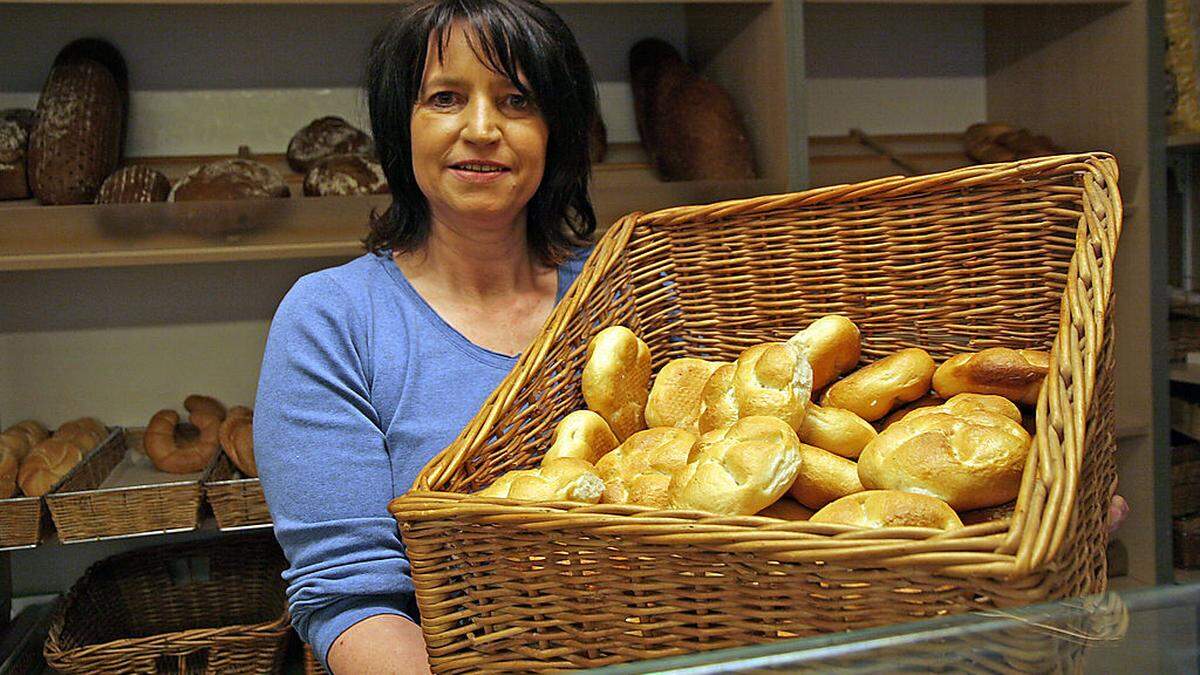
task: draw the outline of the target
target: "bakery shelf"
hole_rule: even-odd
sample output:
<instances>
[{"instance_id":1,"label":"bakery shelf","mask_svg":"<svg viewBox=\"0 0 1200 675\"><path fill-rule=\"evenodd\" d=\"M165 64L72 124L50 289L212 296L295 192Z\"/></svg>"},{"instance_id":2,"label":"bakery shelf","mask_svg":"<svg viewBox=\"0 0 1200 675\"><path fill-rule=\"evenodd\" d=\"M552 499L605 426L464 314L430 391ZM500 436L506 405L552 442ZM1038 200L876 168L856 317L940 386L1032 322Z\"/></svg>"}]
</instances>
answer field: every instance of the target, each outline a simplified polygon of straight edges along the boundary
<instances>
[{"instance_id":1,"label":"bakery shelf","mask_svg":"<svg viewBox=\"0 0 1200 675\"><path fill-rule=\"evenodd\" d=\"M876 178L904 174L904 170L885 156L865 145L850 134L843 136L812 136L808 140L810 185L814 187L865 181ZM976 164L964 153L961 134L943 133L939 134L871 134L869 138L922 174L951 170Z\"/></svg>"},{"instance_id":2,"label":"bakery shelf","mask_svg":"<svg viewBox=\"0 0 1200 675\"><path fill-rule=\"evenodd\" d=\"M384 209L391 199L386 195L354 197L301 197L300 175L290 171L281 155L255 156L283 173L293 194L291 199L265 199L216 202L43 206L29 200L0 203L0 271L61 269L300 258L352 256L361 252L370 211ZM609 160L595 167L592 188L600 230L631 211L646 211L678 205L712 202L784 191L784 183L765 179L728 181L664 182L657 178L639 145L610 145ZM175 157L128 160L157 167L174 180L192 167L217 157Z\"/></svg>"},{"instance_id":3,"label":"bakery shelf","mask_svg":"<svg viewBox=\"0 0 1200 675\"><path fill-rule=\"evenodd\" d=\"M1167 143L1168 148L1178 149L1193 148L1200 146L1200 133L1183 133L1181 134L1175 134L1168 136Z\"/></svg>"}]
</instances>

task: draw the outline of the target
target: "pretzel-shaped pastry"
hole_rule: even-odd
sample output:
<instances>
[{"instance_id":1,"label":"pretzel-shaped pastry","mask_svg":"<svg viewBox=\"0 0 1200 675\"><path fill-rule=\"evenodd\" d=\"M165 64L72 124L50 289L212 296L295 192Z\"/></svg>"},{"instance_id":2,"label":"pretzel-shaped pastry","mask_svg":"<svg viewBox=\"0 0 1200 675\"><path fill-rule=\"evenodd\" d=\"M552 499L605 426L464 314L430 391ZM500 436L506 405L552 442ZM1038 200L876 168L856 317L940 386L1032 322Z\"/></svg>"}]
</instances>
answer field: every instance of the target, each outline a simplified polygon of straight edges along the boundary
<instances>
[{"instance_id":1,"label":"pretzel-shaped pastry","mask_svg":"<svg viewBox=\"0 0 1200 675\"><path fill-rule=\"evenodd\" d=\"M633 434L645 428L644 411L649 393L650 367L651 356L648 346L630 330L622 326L613 326L600 331L589 344L582 379L583 395L588 408L600 414L609 424L611 430L619 441L624 441Z\"/></svg>"}]
</instances>

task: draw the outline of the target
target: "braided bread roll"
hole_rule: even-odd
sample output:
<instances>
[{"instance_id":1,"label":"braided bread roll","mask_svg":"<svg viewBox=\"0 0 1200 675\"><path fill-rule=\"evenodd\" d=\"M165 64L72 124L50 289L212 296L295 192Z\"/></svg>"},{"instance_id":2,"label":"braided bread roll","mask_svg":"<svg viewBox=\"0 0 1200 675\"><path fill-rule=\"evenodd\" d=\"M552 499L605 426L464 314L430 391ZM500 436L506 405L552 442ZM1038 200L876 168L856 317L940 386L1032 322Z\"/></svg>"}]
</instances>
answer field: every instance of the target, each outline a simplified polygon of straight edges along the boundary
<instances>
[{"instance_id":1,"label":"braided bread roll","mask_svg":"<svg viewBox=\"0 0 1200 675\"><path fill-rule=\"evenodd\" d=\"M926 495L892 490L872 490L852 494L832 502L818 511L810 518L810 522L843 524L866 528L903 527L921 527L946 530L961 528L962 523L955 511L943 501Z\"/></svg>"},{"instance_id":2,"label":"braided bread roll","mask_svg":"<svg viewBox=\"0 0 1200 675\"><path fill-rule=\"evenodd\" d=\"M702 434L707 432L732 426L738 420L738 406L734 393L733 381L737 366L735 362L719 366L702 388L698 416L698 431Z\"/></svg>"},{"instance_id":3,"label":"braided bread roll","mask_svg":"<svg viewBox=\"0 0 1200 675\"><path fill-rule=\"evenodd\" d=\"M1028 405L1036 405L1039 392L1049 368L1049 352L1024 349L990 348L971 354L960 354L949 359L936 369L932 381L933 388L945 399L960 393L994 394Z\"/></svg>"},{"instance_id":4,"label":"braided bread roll","mask_svg":"<svg viewBox=\"0 0 1200 675\"><path fill-rule=\"evenodd\" d=\"M619 441L624 441L633 434L645 428L644 412L649 392L651 355L648 346L630 330L622 326L612 326L601 331L589 342L582 378L583 395L588 408L600 414L608 423L612 432Z\"/></svg>"},{"instance_id":5,"label":"braided bread roll","mask_svg":"<svg viewBox=\"0 0 1200 675\"><path fill-rule=\"evenodd\" d=\"M71 471L83 458L83 451L74 443L66 439L52 437L39 442L21 464L18 474L18 483L26 496L41 496L49 492L54 485Z\"/></svg>"},{"instance_id":6,"label":"braided bread roll","mask_svg":"<svg viewBox=\"0 0 1200 675\"><path fill-rule=\"evenodd\" d=\"M560 458L544 462L540 467L535 469L510 471L498 478L494 483L478 493L480 496L537 501L572 501L595 504L599 501L605 486L590 463L574 458Z\"/></svg>"},{"instance_id":7,"label":"braided bread roll","mask_svg":"<svg viewBox=\"0 0 1200 675\"><path fill-rule=\"evenodd\" d=\"M688 430L672 427L658 427L636 433L614 450L603 456L596 464L597 472L605 485L602 503L635 504L659 508L670 507L669 487L673 476L687 464L693 447L700 438Z\"/></svg>"},{"instance_id":8,"label":"braided bread roll","mask_svg":"<svg viewBox=\"0 0 1200 675\"><path fill-rule=\"evenodd\" d=\"M740 419L731 427L706 433L693 449L687 465L675 474L669 486L670 503L673 508L700 510L725 515L749 515L757 513L777 501L793 483L801 467L800 443L793 429L783 420L767 416L753 416Z\"/></svg>"},{"instance_id":9,"label":"braided bread roll","mask_svg":"<svg viewBox=\"0 0 1200 675\"><path fill-rule=\"evenodd\" d=\"M710 377L723 363L688 357L673 359L659 371L651 388L645 409L645 420L648 427L676 427L689 430L695 433L699 432L698 423L702 392Z\"/></svg>"},{"instance_id":10,"label":"braided bread roll","mask_svg":"<svg viewBox=\"0 0 1200 675\"><path fill-rule=\"evenodd\" d=\"M813 370L803 350L795 344L790 342L761 344L748 348L739 357L733 379L734 397L737 403L739 418L754 416L767 416L776 417L784 421L794 430L800 427L806 414L813 386Z\"/></svg>"},{"instance_id":11,"label":"braided bread roll","mask_svg":"<svg viewBox=\"0 0 1200 675\"><path fill-rule=\"evenodd\" d=\"M924 349L908 348L892 354L854 372L829 387L821 399L821 405L849 410L868 421L873 422L883 417L896 406L916 400L928 393L936 366L930 356Z\"/></svg>"},{"instance_id":12,"label":"braided bread roll","mask_svg":"<svg viewBox=\"0 0 1200 675\"><path fill-rule=\"evenodd\" d=\"M588 410L578 410L567 415L556 425L551 440L551 447L543 457L542 462L563 458L576 458L594 464L607 453L616 448L619 444L605 420L595 412Z\"/></svg>"}]
</instances>

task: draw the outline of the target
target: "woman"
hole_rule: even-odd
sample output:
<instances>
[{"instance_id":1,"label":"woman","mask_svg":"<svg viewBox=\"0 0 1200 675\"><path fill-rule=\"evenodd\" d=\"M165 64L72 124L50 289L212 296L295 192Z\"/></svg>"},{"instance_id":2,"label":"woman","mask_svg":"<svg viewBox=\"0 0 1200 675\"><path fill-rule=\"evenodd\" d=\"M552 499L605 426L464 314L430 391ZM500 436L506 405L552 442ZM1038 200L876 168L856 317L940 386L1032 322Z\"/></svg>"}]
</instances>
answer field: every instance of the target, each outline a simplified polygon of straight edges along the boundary
<instances>
[{"instance_id":1,"label":"woman","mask_svg":"<svg viewBox=\"0 0 1200 675\"><path fill-rule=\"evenodd\" d=\"M452 440L509 371L582 267L581 247L594 231L595 218L588 196L588 129L597 112L595 84L577 42L558 16L535 0L429 0L410 7L379 36L369 57L368 92L372 130L393 195L392 207L372 224L365 255L345 265L302 277L284 298L271 325L259 384L254 432L258 465L277 537L288 558L288 601L296 629L334 673L428 671L407 562L387 503L410 487L420 469Z\"/></svg>"}]
</instances>

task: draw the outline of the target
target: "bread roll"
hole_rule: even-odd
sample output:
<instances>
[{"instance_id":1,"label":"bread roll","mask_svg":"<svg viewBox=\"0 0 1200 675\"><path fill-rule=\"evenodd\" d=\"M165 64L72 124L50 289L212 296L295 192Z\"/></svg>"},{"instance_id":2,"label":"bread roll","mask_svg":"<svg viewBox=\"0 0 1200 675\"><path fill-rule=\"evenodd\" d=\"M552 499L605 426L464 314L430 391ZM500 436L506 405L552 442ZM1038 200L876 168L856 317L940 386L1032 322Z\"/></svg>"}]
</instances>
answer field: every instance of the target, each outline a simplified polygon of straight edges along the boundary
<instances>
[{"instance_id":1,"label":"bread roll","mask_svg":"<svg viewBox=\"0 0 1200 675\"><path fill-rule=\"evenodd\" d=\"M389 193L389 186L381 165L374 160L361 155L349 154L328 156L316 163L306 174L303 183L303 194L310 196L345 196L379 194Z\"/></svg>"},{"instance_id":2,"label":"bread roll","mask_svg":"<svg viewBox=\"0 0 1200 675\"><path fill-rule=\"evenodd\" d=\"M811 518L811 522L842 524L866 528L903 527L921 527L947 530L961 528L962 524L954 510L943 501L926 495L890 490L872 490L848 495L829 504L815 513Z\"/></svg>"},{"instance_id":3,"label":"bread roll","mask_svg":"<svg viewBox=\"0 0 1200 675\"><path fill-rule=\"evenodd\" d=\"M78 446L65 439L52 437L44 440L32 449L21 465L18 474L18 482L23 493L28 496L41 496L49 492L57 482L67 475L83 458L83 453Z\"/></svg>"},{"instance_id":4,"label":"bread roll","mask_svg":"<svg viewBox=\"0 0 1200 675\"><path fill-rule=\"evenodd\" d=\"M947 398L960 393L971 393L999 395L1018 403L1036 405L1039 392L1049 367L1049 353L1042 351L1021 349L991 348L975 353L958 355L949 359L936 369L932 380L933 387L941 397Z\"/></svg>"},{"instance_id":5,"label":"bread roll","mask_svg":"<svg viewBox=\"0 0 1200 675\"><path fill-rule=\"evenodd\" d=\"M853 369L858 363L861 353L861 337L858 328L848 318L838 315L828 315L818 319L788 340L801 347L805 352L813 371L813 391L819 391L835 380L840 375Z\"/></svg>"},{"instance_id":6,"label":"bread roll","mask_svg":"<svg viewBox=\"0 0 1200 675\"><path fill-rule=\"evenodd\" d=\"M118 170L106 178L99 190L96 200L96 204L121 203L149 203L166 201L171 191L171 183L163 173L143 165L131 165Z\"/></svg>"},{"instance_id":7,"label":"bread roll","mask_svg":"<svg viewBox=\"0 0 1200 675\"><path fill-rule=\"evenodd\" d=\"M863 451L858 462L859 476L866 489L892 489L916 492L937 497L959 511L998 505L1016 498L1030 444L1030 436L1019 423L1004 415L982 408L948 404L914 411L882 432Z\"/></svg>"},{"instance_id":8,"label":"bread roll","mask_svg":"<svg viewBox=\"0 0 1200 675\"><path fill-rule=\"evenodd\" d=\"M194 413L191 417L197 421L192 429L180 428L178 414L173 410L166 409L158 411L151 419L142 438L147 455L158 470L170 473L185 474L203 470L219 450L220 419L207 412Z\"/></svg>"},{"instance_id":9,"label":"bread roll","mask_svg":"<svg viewBox=\"0 0 1200 675\"><path fill-rule=\"evenodd\" d=\"M757 513L778 500L794 482L801 467L800 444L793 429L785 421L769 416L742 417L731 427L706 433L693 449L687 464L674 475L669 486L670 504L675 508L706 511L723 515L749 515Z\"/></svg>"},{"instance_id":10,"label":"bread roll","mask_svg":"<svg viewBox=\"0 0 1200 675\"><path fill-rule=\"evenodd\" d=\"M254 453L252 411L248 408L241 406L236 406L229 410L225 419L220 423L218 435L221 447L234 465L242 474L248 477L258 477L257 468Z\"/></svg>"},{"instance_id":11,"label":"bread roll","mask_svg":"<svg viewBox=\"0 0 1200 675\"><path fill-rule=\"evenodd\" d=\"M757 515L761 516L793 521L806 521L810 519L814 511L803 506L796 501L789 495L785 495L773 504L760 511Z\"/></svg>"},{"instance_id":12,"label":"bread roll","mask_svg":"<svg viewBox=\"0 0 1200 675\"><path fill-rule=\"evenodd\" d=\"M733 379L734 395L737 405L739 418L754 416L772 416L783 420L794 430L799 429L804 419L810 400L813 383L813 372L804 352L797 344L787 342L755 345L744 351L739 357Z\"/></svg>"},{"instance_id":13,"label":"bread roll","mask_svg":"<svg viewBox=\"0 0 1200 675\"><path fill-rule=\"evenodd\" d=\"M651 355L648 346L630 330L622 326L612 326L599 332L589 343L582 378L583 395L588 407L606 420L617 439L622 442L638 431L645 429L644 412L649 392Z\"/></svg>"},{"instance_id":14,"label":"bread roll","mask_svg":"<svg viewBox=\"0 0 1200 675\"><path fill-rule=\"evenodd\" d=\"M635 433L617 448L602 457L596 464L596 469L605 486L602 502L617 504L635 504L658 508L667 508L670 504L668 489L673 476L687 464L693 447L699 439L693 432L675 427L660 427Z\"/></svg>"},{"instance_id":15,"label":"bread roll","mask_svg":"<svg viewBox=\"0 0 1200 675\"><path fill-rule=\"evenodd\" d=\"M0 447L9 447L18 453L18 460L23 459L35 445L49 436L49 432L41 423L34 420L25 420L9 426L0 436Z\"/></svg>"},{"instance_id":16,"label":"bread roll","mask_svg":"<svg viewBox=\"0 0 1200 675\"><path fill-rule=\"evenodd\" d=\"M817 447L800 443L801 468L796 479L789 489L791 496L798 502L808 508L818 509L835 500L850 494L863 491L864 487L860 481L857 466L854 462Z\"/></svg>"},{"instance_id":17,"label":"bread roll","mask_svg":"<svg viewBox=\"0 0 1200 675\"><path fill-rule=\"evenodd\" d=\"M205 164L193 169L173 187L168 197L170 202L201 201L220 201L259 198L281 198L290 196L290 191L279 173L267 165L249 159L235 158Z\"/></svg>"},{"instance_id":18,"label":"bread roll","mask_svg":"<svg viewBox=\"0 0 1200 675\"><path fill-rule=\"evenodd\" d=\"M1022 422L1022 413L1012 401L1001 396L985 394L962 393L953 396L942 404L943 408L965 415L973 411L980 410L1004 416L1018 423Z\"/></svg>"},{"instance_id":19,"label":"bread roll","mask_svg":"<svg viewBox=\"0 0 1200 675\"><path fill-rule=\"evenodd\" d=\"M588 410L578 410L567 415L555 427L551 440L551 447L542 458L542 463L559 458L576 458L594 464L604 455L616 448L619 444L605 420L595 412Z\"/></svg>"},{"instance_id":20,"label":"bread roll","mask_svg":"<svg viewBox=\"0 0 1200 675\"><path fill-rule=\"evenodd\" d=\"M83 417L63 423L54 431L53 438L63 439L76 444L84 454L88 453L102 442L108 435L108 430L101 422L91 417Z\"/></svg>"},{"instance_id":21,"label":"bread roll","mask_svg":"<svg viewBox=\"0 0 1200 675\"><path fill-rule=\"evenodd\" d=\"M604 490L604 485L591 464L577 458L560 458L546 461L537 469L511 471L501 476L490 486L479 492L479 496L534 501L571 501L595 504L599 501Z\"/></svg>"},{"instance_id":22,"label":"bread roll","mask_svg":"<svg viewBox=\"0 0 1200 675\"><path fill-rule=\"evenodd\" d=\"M822 398L821 405L849 410L871 423L881 418L898 405L914 401L928 393L935 366L933 360L924 349L910 348L896 352L852 373L829 387Z\"/></svg>"},{"instance_id":23,"label":"bread roll","mask_svg":"<svg viewBox=\"0 0 1200 675\"><path fill-rule=\"evenodd\" d=\"M701 397L705 384L712 375L723 363L688 357L673 360L665 365L656 376L648 398L645 410L645 421L649 428L671 426L689 430L695 433L699 432L698 424Z\"/></svg>"},{"instance_id":24,"label":"bread roll","mask_svg":"<svg viewBox=\"0 0 1200 675\"><path fill-rule=\"evenodd\" d=\"M920 408L938 406L946 402L945 400L934 394L928 394L912 402L895 409L884 418L876 423L876 428L879 430L885 429L893 423L902 419L909 413Z\"/></svg>"},{"instance_id":25,"label":"bread roll","mask_svg":"<svg viewBox=\"0 0 1200 675\"><path fill-rule=\"evenodd\" d=\"M187 397L184 402L184 407L189 413L189 422L198 426L201 426L197 421L197 416L214 417L219 421L224 420L227 415L227 409L220 401L212 397L202 395L192 394ZM248 410L243 407L242 410Z\"/></svg>"},{"instance_id":26,"label":"bread roll","mask_svg":"<svg viewBox=\"0 0 1200 675\"><path fill-rule=\"evenodd\" d=\"M16 495L18 487L17 483L20 465L21 461L16 452L6 447L0 446L0 499L10 498Z\"/></svg>"},{"instance_id":27,"label":"bread roll","mask_svg":"<svg viewBox=\"0 0 1200 675\"><path fill-rule=\"evenodd\" d=\"M864 447L876 436L876 432L870 423L848 410L823 407L810 403L805 419L798 432L799 441L847 458L857 458Z\"/></svg>"},{"instance_id":28,"label":"bread roll","mask_svg":"<svg viewBox=\"0 0 1200 675\"><path fill-rule=\"evenodd\" d=\"M326 116L315 120L294 134L287 147L287 160L292 169L300 173L307 172L323 159L336 155L354 154L359 155L373 155L374 145L369 135L337 116Z\"/></svg>"},{"instance_id":29,"label":"bread roll","mask_svg":"<svg viewBox=\"0 0 1200 675\"><path fill-rule=\"evenodd\" d=\"M31 444L24 435L14 431L6 431L0 435L0 452L11 452L17 458L18 462L22 460L36 443Z\"/></svg>"},{"instance_id":30,"label":"bread roll","mask_svg":"<svg viewBox=\"0 0 1200 675\"><path fill-rule=\"evenodd\" d=\"M698 420L698 432L703 433L732 426L738 420L738 406L734 393L734 377L737 366L735 362L717 368L702 388Z\"/></svg>"}]
</instances>

